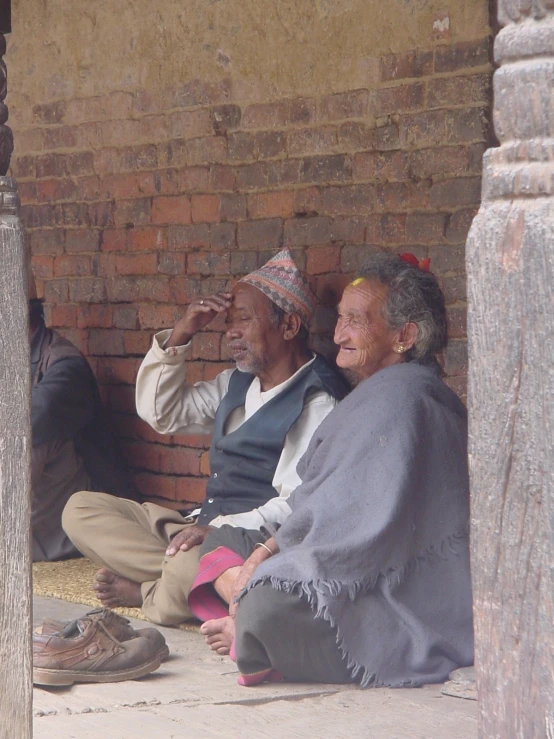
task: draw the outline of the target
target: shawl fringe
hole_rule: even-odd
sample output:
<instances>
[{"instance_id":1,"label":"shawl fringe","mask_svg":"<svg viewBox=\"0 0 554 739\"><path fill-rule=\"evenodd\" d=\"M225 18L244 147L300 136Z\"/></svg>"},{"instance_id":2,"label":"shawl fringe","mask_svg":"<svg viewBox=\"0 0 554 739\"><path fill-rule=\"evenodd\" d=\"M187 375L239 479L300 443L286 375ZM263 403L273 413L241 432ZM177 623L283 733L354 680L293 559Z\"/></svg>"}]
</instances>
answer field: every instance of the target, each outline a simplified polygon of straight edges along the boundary
<instances>
[{"instance_id":1,"label":"shawl fringe","mask_svg":"<svg viewBox=\"0 0 554 739\"><path fill-rule=\"evenodd\" d=\"M349 600L354 601L359 595L371 592L381 577L385 578L391 587L400 585L410 573L424 566L431 567L439 561L446 561L450 555L459 556L460 544L469 534L469 520L466 525L437 544L431 546L408 562L391 567L385 572L374 573L360 580L349 583L343 583L335 579L306 582L285 580L272 576L264 576L252 580L238 596L236 602L240 601L250 590L260 584L268 584L273 588L287 593L305 597L314 613L314 618L321 618L337 631L337 645L353 679L358 681L361 688L376 687L402 688L407 687L421 687L423 681L409 680L393 683L380 680L377 674L371 671L370 667L360 663L351 656L344 644L339 625L325 602L320 604L318 596L337 598L346 593Z\"/></svg>"}]
</instances>

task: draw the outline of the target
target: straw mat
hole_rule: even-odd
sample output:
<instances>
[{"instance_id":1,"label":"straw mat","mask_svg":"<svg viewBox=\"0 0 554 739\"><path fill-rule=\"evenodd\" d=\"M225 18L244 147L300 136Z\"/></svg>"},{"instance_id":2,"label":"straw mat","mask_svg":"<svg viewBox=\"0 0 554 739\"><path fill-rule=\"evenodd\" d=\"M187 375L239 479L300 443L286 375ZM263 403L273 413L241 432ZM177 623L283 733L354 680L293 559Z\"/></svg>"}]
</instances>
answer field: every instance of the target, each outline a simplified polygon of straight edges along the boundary
<instances>
[{"instance_id":1,"label":"straw mat","mask_svg":"<svg viewBox=\"0 0 554 739\"><path fill-rule=\"evenodd\" d=\"M82 604L96 609L101 606L92 589L95 573L99 567L86 558L80 558L54 562L33 562L33 594L40 596L55 597L69 602ZM128 618L147 620L140 608L116 608L116 612ZM177 628L187 631L199 631L197 621L189 621L182 624Z\"/></svg>"}]
</instances>

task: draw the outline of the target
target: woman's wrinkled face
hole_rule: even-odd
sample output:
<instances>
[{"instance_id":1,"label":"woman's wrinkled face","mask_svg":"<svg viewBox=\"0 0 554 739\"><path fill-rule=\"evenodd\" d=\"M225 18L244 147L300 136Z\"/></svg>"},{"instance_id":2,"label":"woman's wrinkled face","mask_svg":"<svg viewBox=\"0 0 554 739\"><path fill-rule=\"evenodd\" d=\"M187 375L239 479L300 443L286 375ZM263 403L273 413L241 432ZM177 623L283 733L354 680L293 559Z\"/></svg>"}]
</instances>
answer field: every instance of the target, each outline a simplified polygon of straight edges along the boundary
<instances>
[{"instance_id":1,"label":"woman's wrinkled face","mask_svg":"<svg viewBox=\"0 0 554 739\"><path fill-rule=\"evenodd\" d=\"M347 286L338 307L338 319L333 340L340 347L336 362L339 367L351 371L363 380L383 368L404 360L403 356L395 351L398 346L398 331L390 329L382 314L388 291L388 287L375 280L364 280L358 284Z\"/></svg>"}]
</instances>

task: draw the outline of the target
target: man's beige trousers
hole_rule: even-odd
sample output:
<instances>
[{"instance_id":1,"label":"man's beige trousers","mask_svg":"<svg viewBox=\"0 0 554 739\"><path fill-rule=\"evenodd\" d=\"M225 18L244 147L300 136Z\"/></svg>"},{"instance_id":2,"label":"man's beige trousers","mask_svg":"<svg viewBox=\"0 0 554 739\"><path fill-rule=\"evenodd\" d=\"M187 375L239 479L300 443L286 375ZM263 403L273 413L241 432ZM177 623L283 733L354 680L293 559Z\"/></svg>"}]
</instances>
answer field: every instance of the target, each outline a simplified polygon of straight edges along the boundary
<instances>
[{"instance_id":1,"label":"man's beige trousers","mask_svg":"<svg viewBox=\"0 0 554 739\"><path fill-rule=\"evenodd\" d=\"M62 520L63 528L78 550L101 567L105 567L116 574L140 583L143 600L142 610L149 620L158 624L175 625L192 616L186 602L198 569L199 553L198 546L186 552L180 551L172 557L167 557L165 552L172 537L188 525L182 515L175 511L150 503L141 504L102 493L82 491L72 495L64 510Z\"/></svg>"}]
</instances>

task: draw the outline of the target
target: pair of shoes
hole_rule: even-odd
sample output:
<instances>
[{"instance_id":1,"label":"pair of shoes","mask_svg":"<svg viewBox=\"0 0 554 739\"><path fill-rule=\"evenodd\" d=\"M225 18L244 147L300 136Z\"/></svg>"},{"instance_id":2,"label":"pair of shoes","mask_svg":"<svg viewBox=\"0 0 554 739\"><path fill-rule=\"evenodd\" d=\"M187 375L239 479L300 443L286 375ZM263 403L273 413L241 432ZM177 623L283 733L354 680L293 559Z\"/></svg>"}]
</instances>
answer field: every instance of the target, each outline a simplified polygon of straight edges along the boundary
<instances>
[{"instance_id":1,"label":"pair of shoes","mask_svg":"<svg viewBox=\"0 0 554 739\"><path fill-rule=\"evenodd\" d=\"M139 678L159 668L162 657L167 656L168 650L162 635L155 629L139 630L148 634L140 634L131 627L128 621L106 609L100 609L67 624L58 630L59 622L46 621L38 633L33 633L33 682L38 685L63 686L71 685L75 682L111 682Z\"/></svg>"},{"instance_id":2,"label":"pair of shoes","mask_svg":"<svg viewBox=\"0 0 554 739\"><path fill-rule=\"evenodd\" d=\"M158 653L162 662L168 657L170 652L164 637L156 628L150 627L135 630L130 624L129 619L123 617L108 608L99 608L91 611L87 612L85 617L94 621L101 621L108 630L118 641L123 642L139 637L145 637L154 643ZM68 622L62 622L51 619L45 619L42 624L37 630L36 633L53 635L58 633L68 626Z\"/></svg>"}]
</instances>

